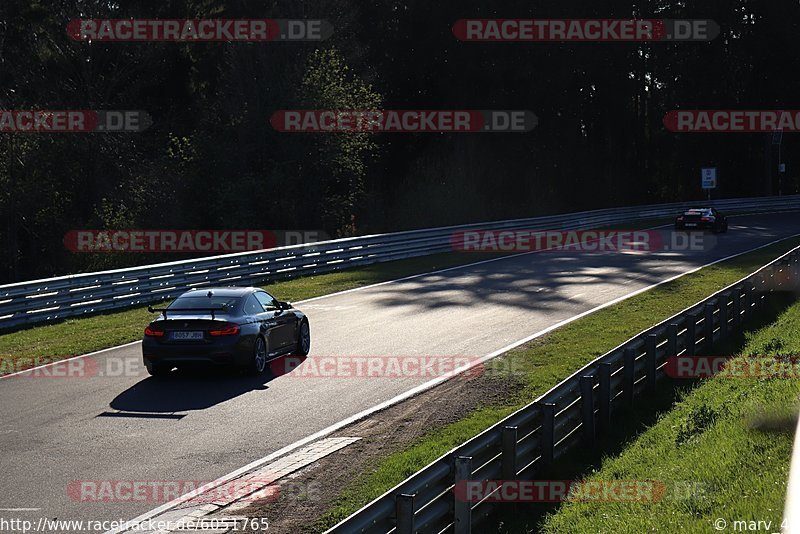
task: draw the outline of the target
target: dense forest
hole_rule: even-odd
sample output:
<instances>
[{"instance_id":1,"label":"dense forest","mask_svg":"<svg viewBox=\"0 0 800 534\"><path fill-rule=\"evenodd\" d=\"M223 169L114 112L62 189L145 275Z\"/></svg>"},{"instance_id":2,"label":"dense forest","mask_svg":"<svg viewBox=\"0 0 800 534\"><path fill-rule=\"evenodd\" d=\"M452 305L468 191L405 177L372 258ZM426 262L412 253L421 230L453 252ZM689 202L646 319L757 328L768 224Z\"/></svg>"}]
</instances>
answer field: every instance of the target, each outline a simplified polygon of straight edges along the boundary
<instances>
[{"instance_id":1,"label":"dense forest","mask_svg":"<svg viewBox=\"0 0 800 534\"><path fill-rule=\"evenodd\" d=\"M777 148L766 133L673 133L664 126L664 114L677 109L795 109L800 87L800 54L796 53L800 15L799 2L760 0L531 1L508 0L493 8L480 1L373 0L174 1L2 0L0 7L0 110L145 110L154 122L139 133L0 133L0 283L170 259L152 254L73 254L63 245L64 236L73 229L135 228L144 229L315 229L342 236L633 204L702 199L700 167L718 166L720 183L714 197L777 195ZM486 109L530 110L539 118L536 128L526 133L281 133L269 124L275 110L298 109ZM460 18L652 18L713 19L720 26L720 35L709 42L460 42L452 27ZM68 37L67 24L76 18L199 18L326 19L334 29L329 39L317 42L80 42ZM796 136L784 134L781 159L789 166L781 193L797 193Z\"/></svg>"}]
</instances>

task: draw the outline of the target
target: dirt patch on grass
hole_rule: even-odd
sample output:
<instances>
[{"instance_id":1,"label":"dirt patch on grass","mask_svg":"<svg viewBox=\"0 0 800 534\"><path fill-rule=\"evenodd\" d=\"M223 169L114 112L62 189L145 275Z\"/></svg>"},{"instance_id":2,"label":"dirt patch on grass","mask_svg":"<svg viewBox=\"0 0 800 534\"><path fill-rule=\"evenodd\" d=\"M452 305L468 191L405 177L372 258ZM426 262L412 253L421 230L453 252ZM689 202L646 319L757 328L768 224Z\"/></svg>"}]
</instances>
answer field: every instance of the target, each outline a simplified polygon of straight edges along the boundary
<instances>
[{"instance_id":1,"label":"dirt patch on grass","mask_svg":"<svg viewBox=\"0 0 800 534\"><path fill-rule=\"evenodd\" d=\"M508 377L481 376L468 379L454 378L432 389L333 433L329 437L358 437L362 439L281 480L278 484L290 488L288 492L283 491L275 502L254 502L234 515L269 519L269 532L281 533L314 532L314 525L318 518L331 508L344 487L361 474L371 472L381 459L406 448L430 431L462 419L477 408L503 403L522 388L522 383Z\"/></svg>"}]
</instances>

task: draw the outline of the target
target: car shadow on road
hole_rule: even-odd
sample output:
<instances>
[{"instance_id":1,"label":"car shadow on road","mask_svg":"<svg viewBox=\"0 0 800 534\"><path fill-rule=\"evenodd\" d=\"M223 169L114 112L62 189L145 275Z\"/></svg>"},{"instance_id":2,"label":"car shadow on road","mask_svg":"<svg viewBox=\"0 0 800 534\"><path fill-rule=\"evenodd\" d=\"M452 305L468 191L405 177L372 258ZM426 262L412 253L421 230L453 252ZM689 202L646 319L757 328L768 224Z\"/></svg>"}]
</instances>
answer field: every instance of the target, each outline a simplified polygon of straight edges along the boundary
<instances>
[{"instance_id":1,"label":"car shadow on road","mask_svg":"<svg viewBox=\"0 0 800 534\"><path fill-rule=\"evenodd\" d=\"M176 369L164 377L149 377L135 384L115 397L110 403L111 408L122 413L112 415L124 416L126 412L133 414L162 414L206 409L252 391L269 389L268 383L276 378L291 371L306 358L292 356L278 357L269 362L266 370L259 376L248 376L234 370L223 370L210 368Z\"/></svg>"}]
</instances>

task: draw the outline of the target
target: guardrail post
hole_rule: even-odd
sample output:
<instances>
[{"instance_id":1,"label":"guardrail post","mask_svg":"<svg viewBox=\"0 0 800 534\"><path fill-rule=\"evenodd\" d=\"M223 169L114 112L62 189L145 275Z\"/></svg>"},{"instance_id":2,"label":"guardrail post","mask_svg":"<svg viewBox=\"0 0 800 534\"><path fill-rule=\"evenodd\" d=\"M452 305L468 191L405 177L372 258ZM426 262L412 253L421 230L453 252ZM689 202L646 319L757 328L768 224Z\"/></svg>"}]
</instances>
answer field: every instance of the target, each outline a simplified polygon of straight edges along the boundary
<instances>
[{"instance_id":1,"label":"guardrail post","mask_svg":"<svg viewBox=\"0 0 800 534\"><path fill-rule=\"evenodd\" d=\"M752 291L752 285L747 281L743 286L743 295L740 301L741 317L741 322L745 321L749 318L750 314L750 306Z\"/></svg>"},{"instance_id":2,"label":"guardrail post","mask_svg":"<svg viewBox=\"0 0 800 534\"><path fill-rule=\"evenodd\" d=\"M611 391L611 363L601 363L598 365L599 375L599 426L604 433L609 429L610 425Z\"/></svg>"},{"instance_id":3,"label":"guardrail post","mask_svg":"<svg viewBox=\"0 0 800 534\"><path fill-rule=\"evenodd\" d=\"M580 377L581 404L582 424L584 443L591 448L595 443L595 427L594 404L594 397L593 393L595 381L595 377L591 375Z\"/></svg>"},{"instance_id":4,"label":"guardrail post","mask_svg":"<svg viewBox=\"0 0 800 534\"><path fill-rule=\"evenodd\" d=\"M713 345L714 317L714 304L710 302L705 304L704 311L704 350L709 351L712 349Z\"/></svg>"},{"instance_id":5,"label":"guardrail post","mask_svg":"<svg viewBox=\"0 0 800 534\"><path fill-rule=\"evenodd\" d=\"M636 354L634 348L626 348L623 352L624 367L623 370L623 391L626 402L629 406L633 404L634 398L635 366L635 358Z\"/></svg>"},{"instance_id":6,"label":"guardrail post","mask_svg":"<svg viewBox=\"0 0 800 534\"><path fill-rule=\"evenodd\" d=\"M541 407L543 416L542 431L542 461L543 465L547 466L552 464L554 457L554 447L555 441L554 424L556 404L552 403L541 403Z\"/></svg>"},{"instance_id":7,"label":"guardrail post","mask_svg":"<svg viewBox=\"0 0 800 534\"><path fill-rule=\"evenodd\" d=\"M752 286L749 292L749 300L751 305L750 310L752 312L758 311L759 299L760 277L756 276L751 278L751 282Z\"/></svg>"},{"instance_id":8,"label":"guardrail post","mask_svg":"<svg viewBox=\"0 0 800 534\"><path fill-rule=\"evenodd\" d=\"M459 492L457 489L455 499L454 512L454 534L470 534L472 529L471 526L471 512L472 504L467 497L467 493L464 491L464 498L460 499L457 497ZM472 457L459 456L455 458L455 484L458 489L459 483L465 483L471 479L472 475Z\"/></svg>"},{"instance_id":9,"label":"guardrail post","mask_svg":"<svg viewBox=\"0 0 800 534\"><path fill-rule=\"evenodd\" d=\"M677 356L678 350L678 337L679 325L675 323L670 323L667 328L667 332L666 359Z\"/></svg>"},{"instance_id":10,"label":"guardrail post","mask_svg":"<svg viewBox=\"0 0 800 534\"><path fill-rule=\"evenodd\" d=\"M648 389L652 394L656 389L656 374L657 338L657 334L649 334L646 339L646 373Z\"/></svg>"},{"instance_id":11,"label":"guardrail post","mask_svg":"<svg viewBox=\"0 0 800 534\"><path fill-rule=\"evenodd\" d=\"M755 279L755 285L754 296L756 297L765 291L766 287L766 278L762 272ZM759 299L758 298L754 298L755 303L757 308Z\"/></svg>"},{"instance_id":12,"label":"guardrail post","mask_svg":"<svg viewBox=\"0 0 800 534\"><path fill-rule=\"evenodd\" d=\"M763 293L762 303L762 307L765 307L770 300L773 293L777 287L776 279L774 270L771 270L768 274L765 280L765 287Z\"/></svg>"},{"instance_id":13,"label":"guardrail post","mask_svg":"<svg viewBox=\"0 0 800 534\"><path fill-rule=\"evenodd\" d=\"M763 294L765 279L763 275L758 275L755 279L755 285L753 293L754 308L756 312L762 307L763 303Z\"/></svg>"},{"instance_id":14,"label":"guardrail post","mask_svg":"<svg viewBox=\"0 0 800 534\"><path fill-rule=\"evenodd\" d=\"M397 526L396 530L397 534L415 534L414 503L414 494L399 494L396 498L396 506Z\"/></svg>"},{"instance_id":15,"label":"guardrail post","mask_svg":"<svg viewBox=\"0 0 800 534\"><path fill-rule=\"evenodd\" d=\"M728 327L728 300L731 296L728 294L722 294L718 300L719 306L719 314L720 336L720 341L727 337Z\"/></svg>"},{"instance_id":16,"label":"guardrail post","mask_svg":"<svg viewBox=\"0 0 800 534\"><path fill-rule=\"evenodd\" d=\"M502 476L503 480L515 480L517 475L517 455L518 427L514 426L504 426L502 429L502 445L501 466Z\"/></svg>"},{"instance_id":17,"label":"guardrail post","mask_svg":"<svg viewBox=\"0 0 800 534\"><path fill-rule=\"evenodd\" d=\"M732 322L733 327L737 326L742 323L741 317L741 313L742 295L743 287L739 287L734 289L732 309L733 313Z\"/></svg>"},{"instance_id":18,"label":"guardrail post","mask_svg":"<svg viewBox=\"0 0 800 534\"><path fill-rule=\"evenodd\" d=\"M697 323L698 315L694 313L687 314L686 346L685 356L695 356L697 341Z\"/></svg>"},{"instance_id":19,"label":"guardrail post","mask_svg":"<svg viewBox=\"0 0 800 534\"><path fill-rule=\"evenodd\" d=\"M752 283L748 280L744 285L744 294L742 297L742 322L747 321L752 313L751 305L753 304L753 300L755 288Z\"/></svg>"}]
</instances>

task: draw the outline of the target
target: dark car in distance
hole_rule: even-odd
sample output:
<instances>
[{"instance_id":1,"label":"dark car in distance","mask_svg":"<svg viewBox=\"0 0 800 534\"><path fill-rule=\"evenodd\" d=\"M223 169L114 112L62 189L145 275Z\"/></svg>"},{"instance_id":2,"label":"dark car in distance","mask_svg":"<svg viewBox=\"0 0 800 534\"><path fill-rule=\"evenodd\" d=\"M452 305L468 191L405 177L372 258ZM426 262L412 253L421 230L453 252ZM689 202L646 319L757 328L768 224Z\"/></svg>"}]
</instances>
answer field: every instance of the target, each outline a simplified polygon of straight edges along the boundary
<instances>
[{"instance_id":1,"label":"dark car in distance","mask_svg":"<svg viewBox=\"0 0 800 534\"><path fill-rule=\"evenodd\" d=\"M708 229L715 233L727 232L728 228L728 224L727 217L714 208L692 208L685 211L676 217L675 224L675 230L681 230L698 229L703 230Z\"/></svg>"},{"instance_id":2,"label":"dark car in distance","mask_svg":"<svg viewBox=\"0 0 800 534\"><path fill-rule=\"evenodd\" d=\"M290 354L306 356L310 349L310 332L308 320L304 314L286 302L279 301L262 289L250 287L220 287L188 290L163 309L148 308L152 312L159 312L160 316L146 327L142 344L143 361L148 371L153 376L165 375L175 367L184 367L206 364L240 368L252 374L262 374L268 360Z\"/></svg>"}]
</instances>

